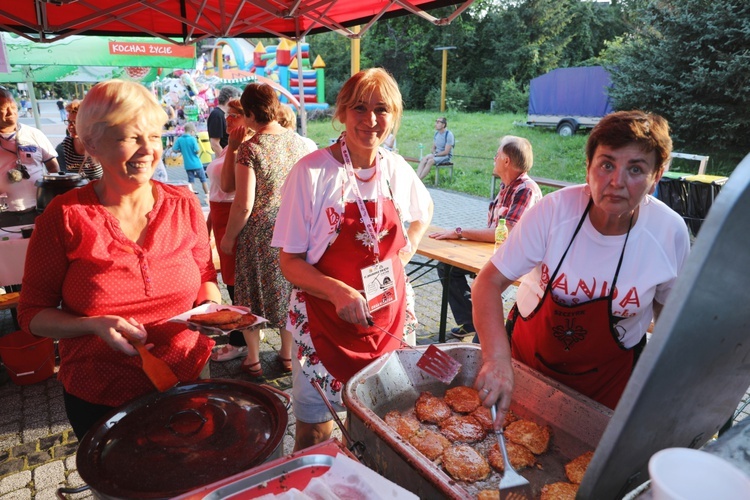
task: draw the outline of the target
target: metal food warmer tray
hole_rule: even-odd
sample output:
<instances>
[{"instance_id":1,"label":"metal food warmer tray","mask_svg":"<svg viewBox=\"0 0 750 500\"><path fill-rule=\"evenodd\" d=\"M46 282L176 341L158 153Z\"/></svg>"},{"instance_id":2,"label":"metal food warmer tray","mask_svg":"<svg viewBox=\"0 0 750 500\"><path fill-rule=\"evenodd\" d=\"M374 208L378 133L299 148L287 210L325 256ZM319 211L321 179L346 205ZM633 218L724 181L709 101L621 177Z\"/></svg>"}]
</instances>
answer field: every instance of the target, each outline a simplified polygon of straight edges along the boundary
<instances>
[{"instance_id":1,"label":"metal food warmer tray","mask_svg":"<svg viewBox=\"0 0 750 500\"><path fill-rule=\"evenodd\" d=\"M702 448L732 416L750 384L750 316L748 312L750 270L750 154L736 168L711 209L656 324L652 338L644 349L614 413L589 399L521 365L514 364L516 381L511 409L521 417L548 424L553 428L552 451L570 459L591 448L596 451L580 486L577 499L618 499L648 481L647 462L654 453L669 447ZM412 407L420 391L428 390L439 396L448 388L415 367L421 351L395 351L370 364L352 378L343 392L353 438L366 444L365 463L393 481L424 498L467 498L468 492L464 484L456 482L387 427L382 418L390 409L404 411ZM479 368L481 352L478 346L449 344L440 346L464 365L453 385L471 385ZM533 477L525 473L538 493ZM551 469L549 480L557 473Z\"/></svg>"},{"instance_id":2,"label":"metal food warmer tray","mask_svg":"<svg viewBox=\"0 0 750 500\"><path fill-rule=\"evenodd\" d=\"M385 477L423 498L447 498L463 499L476 496L483 489L496 489L501 475L494 470L486 480L470 483L456 481L399 435L383 421L384 415L393 409L405 414L412 411L416 400L422 391L428 391L437 396L443 396L448 387L415 366L426 347L418 347L417 350L399 350L385 355L356 374L347 384L344 395L348 419L347 426L353 440L363 442L365 450L362 461ZM515 381L514 398L510 409L519 417L529 419L541 425L549 425L552 430L550 450L537 458L541 467L522 471L531 482L536 497L544 484L565 480L564 464L587 451L595 449L612 415L612 410L514 361ZM440 348L462 364L462 368L450 387L462 385L471 386L481 365L481 350L477 344L442 344ZM491 432L484 441L471 446L486 448L496 442Z\"/></svg>"}]
</instances>

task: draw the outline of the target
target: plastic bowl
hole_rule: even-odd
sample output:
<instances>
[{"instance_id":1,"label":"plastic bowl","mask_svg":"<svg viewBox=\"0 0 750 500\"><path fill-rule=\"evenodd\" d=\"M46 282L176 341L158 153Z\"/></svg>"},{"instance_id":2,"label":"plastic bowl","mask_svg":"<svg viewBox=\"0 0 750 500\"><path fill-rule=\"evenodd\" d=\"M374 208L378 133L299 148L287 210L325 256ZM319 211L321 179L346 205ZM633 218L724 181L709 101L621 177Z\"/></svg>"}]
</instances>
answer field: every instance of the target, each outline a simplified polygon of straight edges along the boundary
<instances>
[{"instance_id":1,"label":"plastic bowl","mask_svg":"<svg viewBox=\"0 0 750 500\"><path fill-rule=\"evenodd\" d=\"M651 457L648 468L651 479L651 488L654 500L746 499L750 497L750 477L733 465L720 457L703 451L686 448L668 448L658 452Z\"/></svg>"}]
</instances>

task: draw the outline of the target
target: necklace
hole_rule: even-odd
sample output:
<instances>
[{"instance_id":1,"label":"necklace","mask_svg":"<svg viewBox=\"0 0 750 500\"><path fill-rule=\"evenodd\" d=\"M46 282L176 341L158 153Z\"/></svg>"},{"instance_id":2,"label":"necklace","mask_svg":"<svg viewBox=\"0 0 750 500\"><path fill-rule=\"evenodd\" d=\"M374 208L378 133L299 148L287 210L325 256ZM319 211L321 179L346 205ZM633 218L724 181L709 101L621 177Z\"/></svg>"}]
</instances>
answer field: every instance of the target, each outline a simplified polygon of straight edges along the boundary
<instances>
[{"instance_id":1,"label":"necklace","mask_svg":"<svg viewBox=\"0 0 750 500\"><path fill-rule=\"evenodd\" d=\"M361 182L365 183L374 180L375 176L374 174L369 178L368 179L364 179L359 176L358 176L356 172L354 172L354 174L355 178Z\"/></svg>"}]
</instances>

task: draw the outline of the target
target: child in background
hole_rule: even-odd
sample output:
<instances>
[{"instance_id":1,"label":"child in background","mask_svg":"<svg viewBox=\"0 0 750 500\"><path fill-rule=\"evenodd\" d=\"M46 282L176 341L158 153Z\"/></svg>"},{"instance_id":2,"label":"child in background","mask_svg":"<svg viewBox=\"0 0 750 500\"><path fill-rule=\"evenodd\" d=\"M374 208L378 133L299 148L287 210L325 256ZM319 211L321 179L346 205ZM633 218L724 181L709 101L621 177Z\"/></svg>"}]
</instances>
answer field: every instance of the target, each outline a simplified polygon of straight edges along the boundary
<instances>
[{"instance_id":1,"label":"child in background","mask_svg":"<svg viewBox=\"0 0 750 500\"><path fill-rule=\"evenodd\" d=\"M185 124L184 129L185 133L176 140L172 148L173 152L181 152L185 168L191 188L196 176L200 179L205 194L209 193L206 174L199 156L200 151L196 136L196 127L194 123L190 122Z\"/></svg>"}]
</instances>

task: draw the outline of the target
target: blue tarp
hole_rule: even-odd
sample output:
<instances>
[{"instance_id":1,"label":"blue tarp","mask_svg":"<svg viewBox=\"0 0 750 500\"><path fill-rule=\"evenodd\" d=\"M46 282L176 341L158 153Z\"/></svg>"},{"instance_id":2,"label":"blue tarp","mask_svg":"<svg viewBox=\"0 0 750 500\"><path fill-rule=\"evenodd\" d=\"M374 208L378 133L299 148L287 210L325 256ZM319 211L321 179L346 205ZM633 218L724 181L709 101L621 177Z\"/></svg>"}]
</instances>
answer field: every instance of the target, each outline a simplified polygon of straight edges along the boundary
<instances>
[{"instance_id":1,"label":"blue tarp","mask_svg":"<svg viewBox=\"0 0 750 500\"><path fill-rule=\"evenodd\" d=\"M560 68L531 80L530 85L529 103L528 114L535 115L595 116L600 117L614 111L606 91L611 85L609 73L601 66L586 67Z\"/></svg>"}]
</instances>

